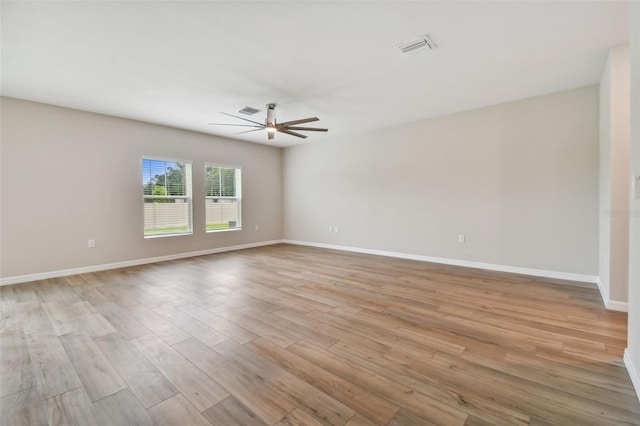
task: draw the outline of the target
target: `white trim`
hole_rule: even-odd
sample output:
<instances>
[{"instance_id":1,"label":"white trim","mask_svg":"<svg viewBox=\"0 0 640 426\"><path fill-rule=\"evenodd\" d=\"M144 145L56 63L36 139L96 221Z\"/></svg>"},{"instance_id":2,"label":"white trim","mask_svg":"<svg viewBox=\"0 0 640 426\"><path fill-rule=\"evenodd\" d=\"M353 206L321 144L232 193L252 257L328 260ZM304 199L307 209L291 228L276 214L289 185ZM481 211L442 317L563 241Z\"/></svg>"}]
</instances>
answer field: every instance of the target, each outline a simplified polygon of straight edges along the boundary
<instances>
[{"instance_id":1,"label":"white trim","mask_svg":"<svg viewBox=\"0 0 640 426\"><path fill-rule=\"evenodd\" d=\"M152 155L150 156L146 155L142 155L140 158L140 165L142 161L142 160L146 159L153 160L170 162L179 163L187 163L193 165L193 161L191 160L179 159L168 157L156 156Z\"/></svg>"},{"instance_id":2,"label":"white trim","mask_svg":"<svg viewBox=\"0 0 640 426\"><path fill-rule=\"evenodd\" d=\"M610 300L609 291L608 287L605 287L602 283L599 277L595 280L599 290L604 304L607 310L611 310L624 312L628 312L628 302L616 301Z\"/></svg>"},{"instance_id":3,"label":"white trim","mask_svg":"<svg viewBox=\"0 0 640 426\"><path fill-rule=\"evenodd\" d=\"M190 232L180 233L174 233L156 234L152 234L144 235L143 238L146 239L151 239L169 237L173 237L188 236L193 235L193 231L191 230Z\"/></svg>"},{"instance_id":4,"label":"white trim","mask_svg":"<svg viewBox=\"0 0 640 426\"><path fill-rule=\"evenodd\" d=\"M205 161L204 163L205 167L205 171L207 166L209 166L219 168L239 169L242 170L244 166L233 165L229 164L225 164L213 162L209 162Z\"/></svg>"},{"instance_id":5,"label":"white trim","mask_svg":"<svg viewBox=\"0 0 640 426\"><path fill-rule=\"evenodd\" d=\"M609 300L609 290L608 285L606 288L603 284L599 276L596 281L601 297L604 303L608 310L607 304Z\"/></svg>"},{"instance_id":6,"label":"white trim","mask_svg":"<svg viewBox=\"0 0 640 426\"><path fill-rule=\"evenodd\" d=\"M628 312L628 303L626 302L616 301L610 300L606 300L604 301L606 309L611 310L624 312Z\"/></svg>"},{"instance_id":7,"label":"white trim","mask_svg":"<svg viewBox=\"0 0 640 426\"><path fill-rule=\"evenodd\" d=\"M25 275L3 278L0 279L0 286L9 285L52 278L107 270L160 262L185 258L238 250L281 243L284 242L281 240L266 241L225 247L182 253L163 256L126 261L107 264L95 265L77 268Z\"/></svg>"},{"instance_id":8,"label":"white trim","mask_svg":"<svg viewBox=\"0 0 640 426\"><path fill-rule=\"evenodd\" d=\"M534 269L460 260L402 253L329 244L283 239L216 248L198 251L148 258L62 270L3 278L0 278L0 286L15 284L58 277L127 267L205 255L283 243L354 252L444 264L541 277L593 283L599 283L597 276ZM627 311L627 302L609 301L606 305L607 309Z\"/></svg>"},{"instance_id":9,"label":"white trim","mask_svg":"<svg viewBox=\"0 0 640 426\"><path fill-rule=\"evenodd\" d=\"M317 243L284 239L284 243L324 248L370 254L436 263L459 266L511 273L541 277L592 283L597 283L598 276L580 274L536 269L469 261L410 254L380 250L343 246L331 244Z\"/></svg>"},{"instance_id":10,"label":"white trim","mask_svg":"<svg viewBox=\"0 0 640 426\"><path fill-rule=\"evenodd\" d=\"M242 227L237 227L233 228L229 228L217 229L207 230L204 232L209 233L224 232L241 231L242 229Z\"/></svg>"},{"instance_id":11,"label":"white trim","mask_svg":"<svg viewBox=\"0 0 640 426\"><path fill-rule=\"evenodd\" d=\"M629 375L633 385L636 392L636 395L640 402L640 369L634 364L628 349L627 347L624 352L624 355L623 359Z\"/></svg>"}]
</instances>

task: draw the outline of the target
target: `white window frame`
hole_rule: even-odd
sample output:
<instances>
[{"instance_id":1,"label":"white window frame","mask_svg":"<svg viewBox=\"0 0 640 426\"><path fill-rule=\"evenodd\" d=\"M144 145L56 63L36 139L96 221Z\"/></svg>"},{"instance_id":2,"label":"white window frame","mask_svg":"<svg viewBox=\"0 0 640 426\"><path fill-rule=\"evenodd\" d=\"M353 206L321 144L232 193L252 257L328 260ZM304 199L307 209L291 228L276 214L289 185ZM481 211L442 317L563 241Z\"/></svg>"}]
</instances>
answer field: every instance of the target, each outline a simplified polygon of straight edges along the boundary
<instances>
[{"instance_id":1,"label":"white window frame","mask_svg":"<svg viewBox=\"0 0 640 426\"><path fill-rule=\"evenodd\" d=\"M145 195L143 189L143 210L142 214L143 220L143 235L145 239L178 236L193 235L193 162L190 160L186 160L174 158L142 155L139 162L141 170L143 186L144 186L144 171L142 165L143 160L159 161L186 164L189 168L189 172L185 175L186 195L182 196L175 196L167 195L163 196L153 195ZM177 232L157 233L147 234L145 229L144 222L145 218L144 207L147 199L159 199L157 198L176 199L185 199L188 207L188 230L184 232Z\"/></svg>"},{"instance_id":2,"label":"white window frame","mask_svg":"<svg viewBox=\"0 0 640 426\"><path fill-rule=\"evenodd\" d=\"M207 233L225 232L242 230L242 166L225 164L210 162L205 162L204 166L205 190L205 203L204 207L205 229ZM232 200L236 201L238 211L236 227L230 228L214 229L208 230L207 228L206 209L208 200L215 200L217 199ZM236 194L234 197L228 196L210 196L206 195L206 172L208 167L218 168L235 169L235 184Z\"/></svg>"}]
</instances>

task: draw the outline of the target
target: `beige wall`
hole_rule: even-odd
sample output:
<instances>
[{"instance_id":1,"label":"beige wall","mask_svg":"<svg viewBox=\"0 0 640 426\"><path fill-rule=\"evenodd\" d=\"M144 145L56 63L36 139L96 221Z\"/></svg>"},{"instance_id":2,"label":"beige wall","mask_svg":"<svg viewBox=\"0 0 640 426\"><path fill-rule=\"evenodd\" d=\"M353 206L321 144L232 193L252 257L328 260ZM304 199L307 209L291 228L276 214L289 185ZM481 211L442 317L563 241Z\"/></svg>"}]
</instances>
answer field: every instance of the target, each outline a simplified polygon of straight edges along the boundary
<instances>
[{"instance_id":1,"label":"beige wall","mask_svg":"<svg viewBox=\"0 0 640 426\"><path fill-rule=\"evenodd\" d=\"M344 137L327 140L286 149L284 157L284 229L286 239L346 246L595 276L598 269L598 87L591 86L582 88ZM458 234L466 234L467 243L458 244ZM329 232L330 225L338 225L339 233Z\"/></svg>"},{"instance_id":2,"label":"beige wall","mask_svg":"<svg viewBox=\"0 0 640 426\"><path fill-rule=\"evenodd\" d=\"M640 254L640 202L639 198L632 198L630 204L630 210L637 213L630 218L629 242L629 275L628 324L628 345L625 360L634 381L636 391L640 400ZM640 176L640 2L632 2L630 46L631 50L631 126L630 169L632 175Z\"/></svg>"},{"instance_id":3,"label":"beige wall","mask_svg":"<svg viewBox=\"0 0 640 426\"><path fill-rule=\"evenodd\" d=\"M282 238L282 217L286 223L285 238L513 266L594 275L597 271L597 154L597 87L588 87L360 134L286 149L283 168L279 149L132 121L7 98L2 98L2 264L2 278L175 254ZM144 239L139 162L142 155L192 160L194 164L194 195L203 190L203 177L196 172L207 162L243 165L243 231L205 234L203 200L194 199L194 236ZM281 171L285 174L286 196L282 212ZM45 217L37 207L44 203L52 206ZM466 233L467 243L458 244L457 234ZM87 249L87 239L96 239L97 248ZM328 233L329 225L338 225L340 233Z\"/></svg>"},{"instance_id":4,"label":"beige wall","mask_svg":"<svg viewBox=\"0 0 640 426\"><path fill-rule=\"evenodd\" d=\"M629 239L629 95L629 46L620 46L610 50L601 80L600 87L600 155L599 159L600 181L600 214L599 283L603 297L609 307L612 303L627 303Z\"/></svg>"},{"instance_id":5,"label":"beige wall","mask_svg":"<svg viewBox=\"0 0 640 426\"><path fill-rule=\"evenodd\" d=\"M128 120L2 97L1 164L1 274L3 278L155 257L272 240L282 238L282 206L281 153L280 149ZM144 239L140 160L143 155L189 160L193 161L194 235ZM204 193L204 162L243 166L243 230L206 234L204 197L196 196ZM96 239L96 248L87 249L87 239ZM46 215L42 213L41 205L48 205Z\"/></svg>"}]
</instances>

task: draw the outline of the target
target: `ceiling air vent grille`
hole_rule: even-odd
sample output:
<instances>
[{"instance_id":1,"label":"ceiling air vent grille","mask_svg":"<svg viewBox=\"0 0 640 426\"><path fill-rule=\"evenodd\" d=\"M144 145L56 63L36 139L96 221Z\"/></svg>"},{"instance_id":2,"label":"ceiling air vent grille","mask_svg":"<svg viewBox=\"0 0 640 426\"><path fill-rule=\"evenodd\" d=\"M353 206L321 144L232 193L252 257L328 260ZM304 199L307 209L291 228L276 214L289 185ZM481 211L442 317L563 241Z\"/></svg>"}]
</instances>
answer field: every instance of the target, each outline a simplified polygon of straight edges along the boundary
<instances>
[{"instance_id":1,"label":"ceiling air vent grille","mask_svg":"<svg viewBox=\"0 0 640 426\"><path fill-rule=\"evenodd\" d=\"M253 115L259 112L261 110L251 107L247 106L243 108L237 111L239 113L247 115Z\"/></svg>"},{"instance_id":2,"label":"ceiling air vent grille","mask_svg":"<svg viewBox=\"0 0 640 426\"><path fill-rule=\"evenodd\" d=\"M429 36L425 34L416 39L409 42L403 43L397 46L400 51L405 54L412 54L427 48L431 50L435 49L436 47L435 43L431 40Z\"/></svg>"}]
</instances>

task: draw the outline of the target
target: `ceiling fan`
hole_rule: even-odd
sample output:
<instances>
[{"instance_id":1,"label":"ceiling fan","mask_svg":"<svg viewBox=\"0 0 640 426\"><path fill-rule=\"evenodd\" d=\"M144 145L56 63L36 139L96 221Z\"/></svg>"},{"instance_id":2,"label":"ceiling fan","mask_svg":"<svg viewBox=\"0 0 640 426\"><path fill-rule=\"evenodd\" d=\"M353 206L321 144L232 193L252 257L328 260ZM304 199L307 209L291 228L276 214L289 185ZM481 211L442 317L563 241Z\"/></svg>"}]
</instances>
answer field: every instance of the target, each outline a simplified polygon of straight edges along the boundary
<instances>
[{"instance_id":1,"label":"ceiling fan","mask_svg":"<svg viewBox=\"0 0 640 426\"><path fill-rule=\"evenodd\" d=\"M239 119L253 124L208 123L211 125L235 126L242 127L251 127L252 129L240 132L235 134L242 134L266 129L268 138L270 140L274 139L276 131L301 138L306 138L307 136L297 132L302 131L315 131L326 132L329 130L325 128L301 127L296 125L317 121L320 120L316 117L301 119L278 123L275 117L275 110L276 104L266 104L267 112L267 116L264 124L241 117L226 113L221 112L221 114Z\"/></svg>"}]
</instances>

